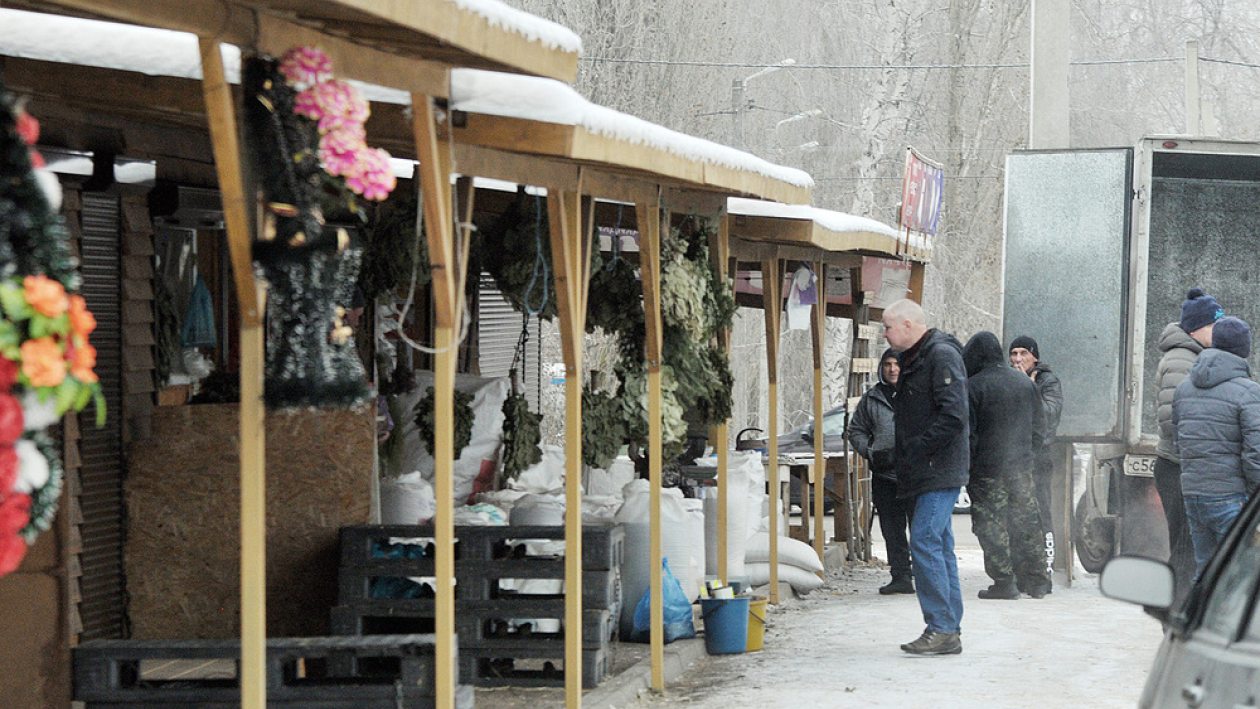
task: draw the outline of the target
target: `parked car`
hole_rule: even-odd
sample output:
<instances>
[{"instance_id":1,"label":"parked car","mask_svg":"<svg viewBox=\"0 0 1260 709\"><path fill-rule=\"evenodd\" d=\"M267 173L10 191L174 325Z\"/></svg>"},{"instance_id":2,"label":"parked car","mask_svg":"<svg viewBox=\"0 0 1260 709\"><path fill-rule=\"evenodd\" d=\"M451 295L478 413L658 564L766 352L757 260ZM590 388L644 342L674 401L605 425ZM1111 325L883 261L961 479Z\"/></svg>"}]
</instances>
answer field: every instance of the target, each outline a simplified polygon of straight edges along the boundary
<instances>
[{"instance_id":1,"label":"parked car","mask_svg":"<svg viewBox=\"0 0 1260 709\"><path fill-rule=\"evenodd\" d=\"M1142 605L1147 613L1161 620L1166 632L1139 703L1140 709L1185 709L1229 709L1254 706L1260 679L1260 613L1256 607L1260 588L1260 496L1253 496L1198 580L1180 602L1175 602L1173 570L1165 563L1147 558L1124 555L1113 559L1104 567L1099 585L1105 596Z\"/></svg>"}]
</instances>

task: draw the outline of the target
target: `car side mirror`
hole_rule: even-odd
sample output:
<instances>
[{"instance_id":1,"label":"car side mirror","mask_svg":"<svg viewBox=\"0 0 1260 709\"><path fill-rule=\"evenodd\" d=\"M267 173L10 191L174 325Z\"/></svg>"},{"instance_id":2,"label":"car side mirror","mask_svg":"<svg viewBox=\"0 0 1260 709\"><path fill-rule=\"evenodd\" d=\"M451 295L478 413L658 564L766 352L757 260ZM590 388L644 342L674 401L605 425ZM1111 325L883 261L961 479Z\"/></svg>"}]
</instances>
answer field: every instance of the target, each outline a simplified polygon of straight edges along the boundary
<instances>
[{"instance_id":1,"label":"car side mirror","mask_svg":"<svg viewBox=\"0 0 1260 709\"><path fill-rule=\"evenodd\" d=\"M1108 562L1102 572L1099 585L1101 592L1107 597L1143 606L1147 612L1163 621L1167 620L1169 610L1174 602L1174 571L1165 563L1151 559L1133 556L1119 556Z\"/></svg>"}]
</instances>

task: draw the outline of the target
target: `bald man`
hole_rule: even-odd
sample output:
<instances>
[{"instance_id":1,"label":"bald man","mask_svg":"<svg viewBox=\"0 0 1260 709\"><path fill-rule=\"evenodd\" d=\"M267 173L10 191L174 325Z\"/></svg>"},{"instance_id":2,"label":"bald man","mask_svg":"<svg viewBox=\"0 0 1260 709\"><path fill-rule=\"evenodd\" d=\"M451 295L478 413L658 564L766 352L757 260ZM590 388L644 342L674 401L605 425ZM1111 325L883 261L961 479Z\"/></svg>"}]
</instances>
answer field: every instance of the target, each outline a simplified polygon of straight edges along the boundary
<instances>
[{"instance_id":1,"label":"bald man","mask_svg":"<svg viewBox=\"0 0 1260 709\"><path fill-rule=\"evenodd\" d=\"M944 655L961 653L960 626L963 609L952 530L952 511L962 486L967 483L970 462L968 391L961 344L955 337L927 326L925 312L916 302L903 299L885 309L883 319L885 337L890 347L899 353L900 373L893 404L895 418L898 495L914 501L910 535L911 556L918 600L927 626L920 639L900 646L903 651L917 655Z\"/></svg>"}]
</instances>

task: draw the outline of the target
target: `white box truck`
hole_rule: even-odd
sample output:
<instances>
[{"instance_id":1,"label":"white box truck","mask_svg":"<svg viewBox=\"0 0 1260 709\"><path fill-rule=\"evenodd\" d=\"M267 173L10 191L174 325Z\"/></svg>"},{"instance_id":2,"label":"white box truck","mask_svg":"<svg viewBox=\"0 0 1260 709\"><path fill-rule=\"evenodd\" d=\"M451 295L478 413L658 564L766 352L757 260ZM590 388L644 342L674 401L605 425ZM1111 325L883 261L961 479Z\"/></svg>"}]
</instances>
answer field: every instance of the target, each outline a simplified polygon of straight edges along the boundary
<instances>
[{"instance_id":1,"label":"white box truck","mask_svg":"<svg viewBox=\"0 0 1260 709\"><path fill-rule=\"evenodd\" d=\"M1180 318L1180 306L1189 289L1197 285L1217 298L1226 312L1260 326L1260 143L1181 137L1148 137L1132 148L1017 152L1008 156L1006 173L1003 334L1006 342L1024 333L1037 339L1042 358L1062 380L1065 403L1056 443L1055 525L1059 541L1070 536L1083 567L1093 573L1118 552L1168 558L1167 528L1152 476L1157 438L1154 372L1161 355L1155 343L1165 325ZM1057 567L1071 560L1061 541ZM1255 377L1260 362L1254 349L1250 363Z\"/></svg>"}]
</instances>

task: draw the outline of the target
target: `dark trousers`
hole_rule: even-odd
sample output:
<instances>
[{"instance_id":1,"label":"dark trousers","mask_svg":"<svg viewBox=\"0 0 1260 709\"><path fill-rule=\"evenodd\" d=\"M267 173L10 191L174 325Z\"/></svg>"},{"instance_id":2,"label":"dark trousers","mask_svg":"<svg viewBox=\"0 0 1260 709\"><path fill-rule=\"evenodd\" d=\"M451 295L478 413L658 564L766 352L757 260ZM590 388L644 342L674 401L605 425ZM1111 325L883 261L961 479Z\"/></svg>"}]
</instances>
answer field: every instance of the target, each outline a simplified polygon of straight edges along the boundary
<instances>
[{"instance_id":1,"label":"dark trousers","mask_svg":"<svg viewBox=\"0 0 1260 709\"><path fill-rule=\"evenodd\" d=\"M910 517L913 513L914 499L898 499L897 494L897 484L873 475L872 480L872 497L879 519L880 529L887 548L889 566L894 579L912 577L910 549L907 535Z\"/></svg>"},{"instance_id":2,"label":"dark trousers","mask_svg":"<svg viewBox=\"0 0 1260 709\"><path fill-rule=\"evenodd\" d=\"M1181 485L1181 466L1160 456L1156 461L1154 469L1154 482L1161 501L1168 529L1170 555L1168 561L1174 572L1175 586L1175 597L1179 600L1184 597L1194 579L1196 566L1193 545L1187 520Z\"/></svg>"},{"instance_id":3,"label":"dark trousers","mask_svg":"<svg viewBox=\"0 0 1260 709\"><path fill-rule=\"evenodd\" d=\"M1035 460L1034 471L1034 480L1036 497L1039 511L1039 517L1045 543L1047 569L1052 573L1055 559L1055 543L1052 510L1052 484L1054 472L1054 463L1048 449L1044 449L1038 453Z\"/></svg>"}]
</instances>

